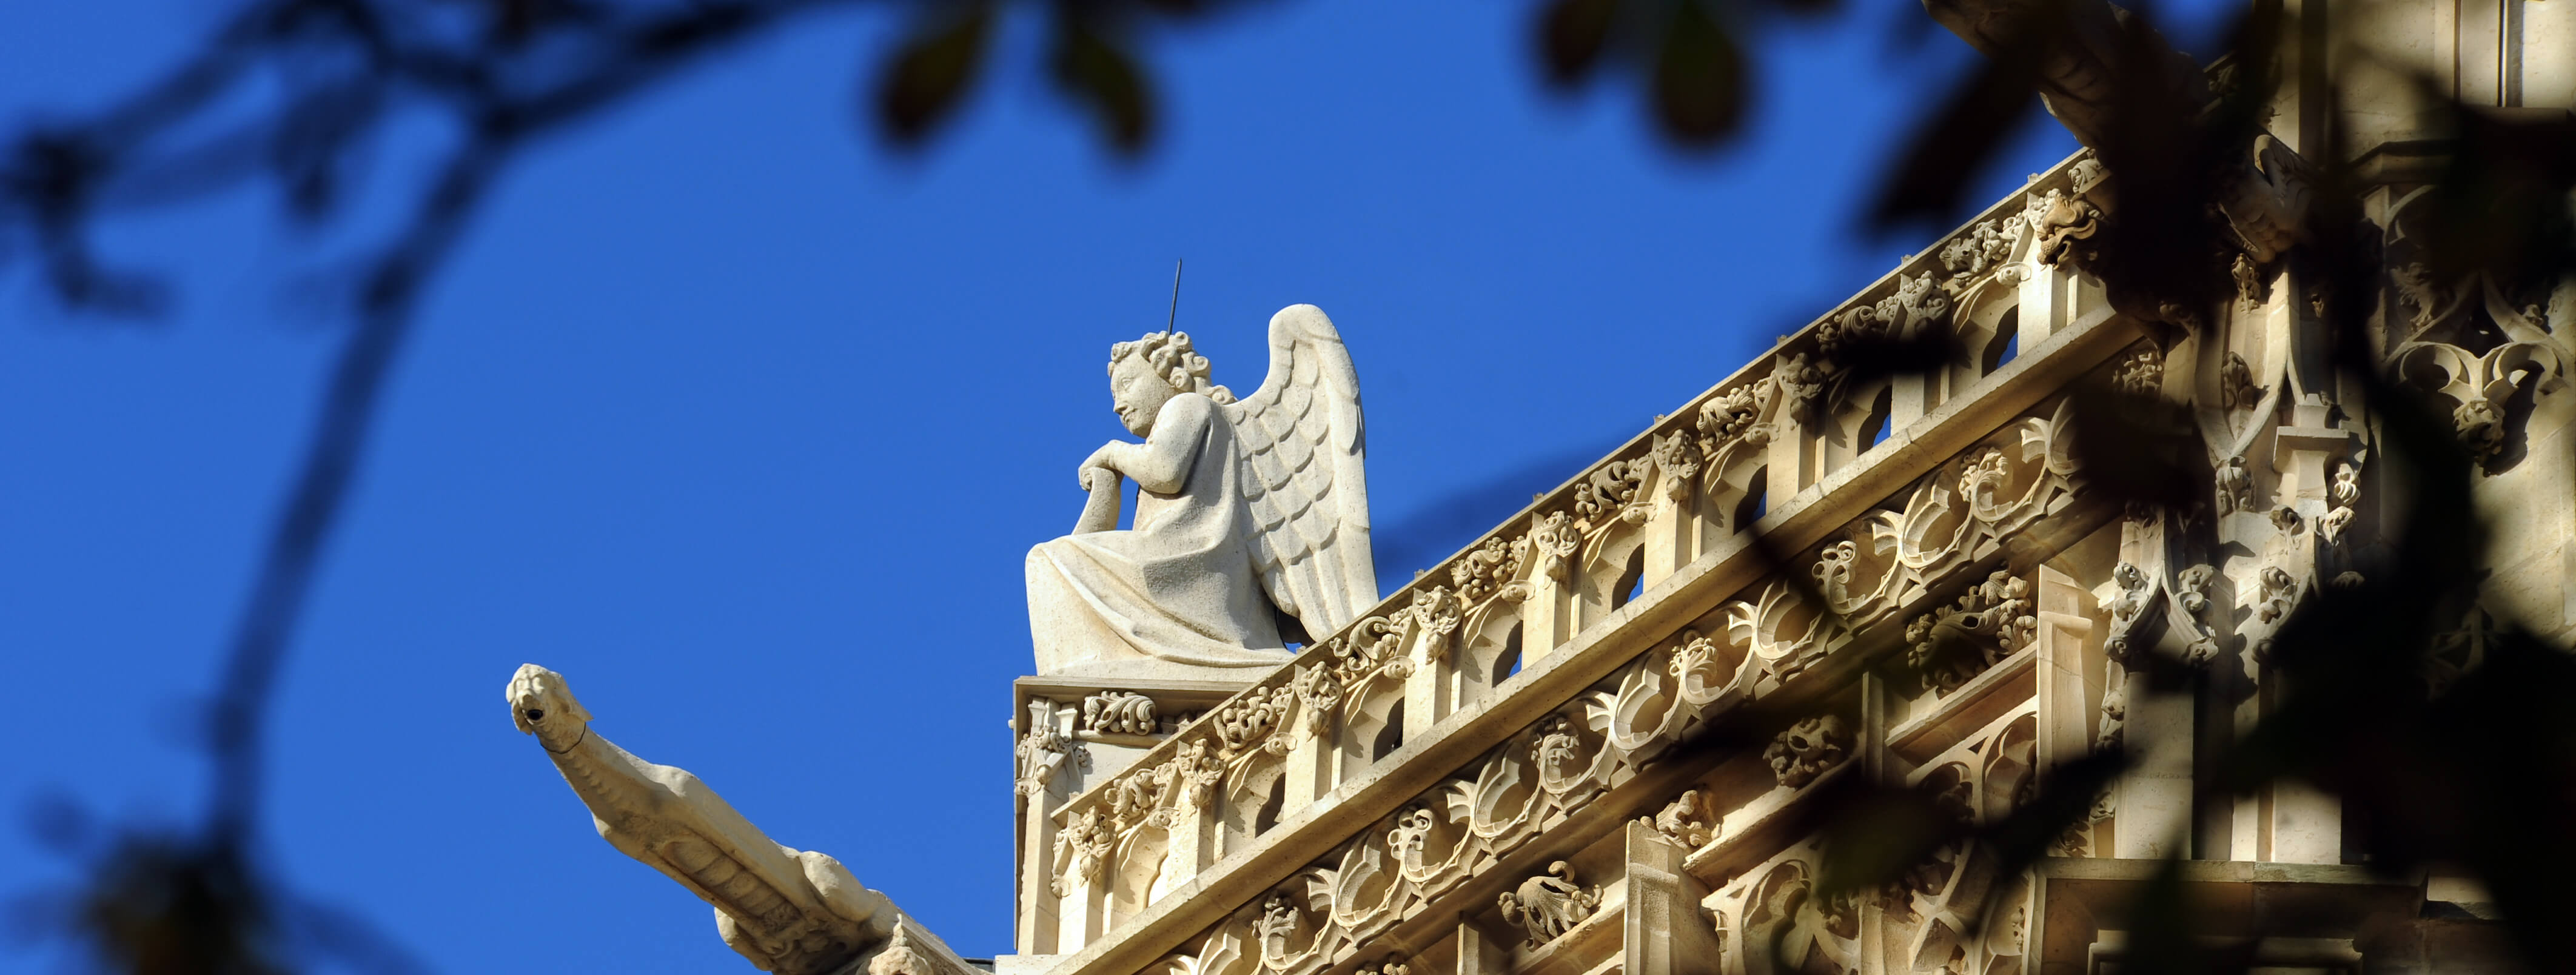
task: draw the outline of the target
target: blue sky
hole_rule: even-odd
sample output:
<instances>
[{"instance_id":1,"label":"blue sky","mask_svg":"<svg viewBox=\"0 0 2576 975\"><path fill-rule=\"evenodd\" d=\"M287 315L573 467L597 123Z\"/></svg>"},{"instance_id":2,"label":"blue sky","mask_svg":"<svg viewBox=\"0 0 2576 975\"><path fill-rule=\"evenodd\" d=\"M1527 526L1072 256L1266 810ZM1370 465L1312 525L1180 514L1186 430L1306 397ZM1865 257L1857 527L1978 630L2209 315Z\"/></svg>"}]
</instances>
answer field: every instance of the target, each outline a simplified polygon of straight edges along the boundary
<instances>
[{"instance_id":1,"label":"blue sky","mask_svg":"<svg viewBox=\"0 0 2576 975\"><path fill-rule=\"evenodd\" d=\"M427 301L344 524L331 547L277 701L268 834L277 871L298 890L366 916L440 972L746 972L694 897L604 844L532 740L512 731L499 692L522 661L562 670L605 736L648 759L693 770L782 843L830 852L970 956L1010 947L1010 680L1029 669L1020 559L1079 513L1072 466L1119 429L1105 393L1106 347L1162 325L1173 258L1189 260L1179 315L1226 384L1258 386L1268 314L1293 301L1320 304L1342 328L1362 377L1382 579L1427 566L1923 244L1854 236L1858 200L1919 104L1969 56L1946 32L1898 45L1879 3L1767 32L1751 128L1729 152L1682 160L1655 145L1624 87L1564 100L1539 89L1526 50L1526 5L1465 0L1291 0L1150 44L1169 115L1162 146L1140 166L1111 161L1033 75L1026 23L959 126L915 158L890 154L854 125L851 92L893 24L868 13L807 20L544 147L510 175ZM185 716L203 696L315 400L336 321L314 310L335 237L286 230L266 190L110 224L110 253L171 275L181 302L150 326L107 325L55 309L20 267L0 266L0 661L0 813L58 794L117 821L189 822L204 791ZM0 122L94 106L145 79L215 18L207 0L50 0L0 12ZM75 866L0 816L0 897L69 884ZM2073 148L2047 124L2034 126L1976 195L1995 198ZM0 944L0 971L59 971L67 954L44 944ZM405 155L388 150L378 175L399 182Z\"/></svg>"}]
</instances>

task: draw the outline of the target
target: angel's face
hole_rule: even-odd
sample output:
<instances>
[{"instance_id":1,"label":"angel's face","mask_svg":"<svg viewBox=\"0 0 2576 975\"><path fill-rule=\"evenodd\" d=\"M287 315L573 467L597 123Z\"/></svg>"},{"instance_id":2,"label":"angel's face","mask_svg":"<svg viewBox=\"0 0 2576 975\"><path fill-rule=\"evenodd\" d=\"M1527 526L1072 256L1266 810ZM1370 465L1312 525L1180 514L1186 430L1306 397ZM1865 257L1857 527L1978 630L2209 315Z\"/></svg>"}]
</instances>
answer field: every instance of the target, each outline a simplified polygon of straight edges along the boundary
<instances>
[{"instance_id":1,"label":"angel's face","mask_svg":"<svg viewBox=\"0 0 2576 975\"><path fill-rule=\"evenodd\" d=\"M1160 409L1176 392L1162 379L1142 354L1125 356L1111 365L1110 374L1113 407L1125 427L1132 433L1140 437L1148 436Z\"/></svg>"}]
</instances>

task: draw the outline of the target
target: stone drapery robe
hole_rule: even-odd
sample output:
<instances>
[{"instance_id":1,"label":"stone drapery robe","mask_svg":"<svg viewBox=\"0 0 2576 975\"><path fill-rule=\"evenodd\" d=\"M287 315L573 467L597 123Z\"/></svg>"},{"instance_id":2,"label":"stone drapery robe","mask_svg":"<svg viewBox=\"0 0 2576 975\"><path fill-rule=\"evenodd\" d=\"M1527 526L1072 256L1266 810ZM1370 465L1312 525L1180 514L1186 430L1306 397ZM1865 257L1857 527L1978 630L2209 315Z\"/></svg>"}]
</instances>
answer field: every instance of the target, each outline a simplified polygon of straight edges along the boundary
<instances>
[{"instance_id":1,"label":"stone drapery robe","mask_svg":"<svg viewBox=\"0 0 2576 975\"><path fill-rule=\"evenodd\" d=\"M1144 443L1130 448L1121 471L1139 484L1132 529L1064 536L1035 546L1025 560L1029 613L1038 673L1144 673L1158 662L1208 668L1273 667L1289 658L1253 561L1250 533L1257 530L1240 483L1244 467L1232 425L1213 400L1199 393L1177 393L1163 405Z\"/></svg>"}]
</instances>

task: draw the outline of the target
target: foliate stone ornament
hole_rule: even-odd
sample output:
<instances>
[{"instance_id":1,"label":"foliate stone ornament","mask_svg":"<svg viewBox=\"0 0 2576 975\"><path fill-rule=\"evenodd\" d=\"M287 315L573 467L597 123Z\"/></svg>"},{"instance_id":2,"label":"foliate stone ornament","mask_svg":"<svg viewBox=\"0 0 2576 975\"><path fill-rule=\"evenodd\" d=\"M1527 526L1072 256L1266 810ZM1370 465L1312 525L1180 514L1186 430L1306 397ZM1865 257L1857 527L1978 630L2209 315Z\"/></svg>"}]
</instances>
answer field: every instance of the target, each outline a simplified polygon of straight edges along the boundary
<instances>
[{"instance_id":1,"label":"foliate stone ornament","mask_svg":"<svg viewBox=\"0 0 2576 975\"><path fill-rule=\"evenodd\" d=\"M1305 730L1309 734L1319 734L1328 725L1343 696L1342 684L1331 668L1321 663L1300 669L1291 685L1301 706Z\"/></svg>"},{"instance_id":2,"label":"foliate stone ornament","mask_svg":"<svg viewBox=\"0 0 2576 975\"><path fill-rule=\"evenodd\" d=\"M2228 409L2252 409L2259 405L2265 390L2255 383L2250 364L2239 353L2229 352L2222 365L2219 376L2219 394L2222 407Z\"/></svg>"},{"instance_id":3,"label":"foliate stone ornament","mask_svg":"<svg viewBox=\"0 0 2576 975\"><path fill-rule=\"evenodd\" d=\"M1979 673L2027 645L2037 630L2028 581L2001 569L1948 605L1911 621L1906 629L1907 662L1937 694L1951 692Z\"/></svg>"},{"instance_id":4,"label":"foliate stone ornament","mask_svg":"<svg viewBox=\"0 0 2576 975\"><path fill-rule=\"evenodd\" d=\"M2079 265L2091 257L2080 245L2100 232L2103 215L2097 206L2080 195L2067 196L2051 189L2025 212L2037 211L2031 222L2035 235L2034 255L2041 264L2054 266L2071 258Z\"/></svg>"},{"instance_id":5,"label":"foliate stone ornament","mask_svg":"<svg viewBox=\"0 0 2576 975\"><path fill-rule=\"evenodd\" d=\"M1498 895L1498 905L1505 921L1525 931L1529 947L1539 947L1561 936L1594 913L1600 901L1599 887L1584 888L1573 881L1568 863L1560 860L1550 864L1545 873L1523 881L1516 890Z\"/></svg>"},{"instance_id":6,"label":"foliate stone ornament","mask_svg":"<svg viewBox=\"0 0 2576 975\"><path fill-rule=\"evenodd\" d=\"M2505 437L2504 416L2496 406L2482 399L2461 403L2455 408L2452 418L2458 438L2471 455L2472 459L2482 463L2492 458L2501 451Z\"/></svg>"},{"instance_id":7,"label":"foliate stone ornament","mask_svg":"<svg viewBox=\"0 0 2576 975\"><path fill-rule=\"evenodd\" d=\"M1545 574L1563 584L1571 584L1573 580L1573 558L1581 543L1581 534L1570 516L1565 511L1555 511L1541 518L1530 536L1532 545L1541 559Z\"/></svg>"},{"instance_id":8,"label":"foliate stone ornament","mask_svg":"<svg viewBox=\"0 0 2576 975\"><path fill-rule=\"evenodd\" d=\"M2280 566L2266 566L2257 573L2259 590L2256 617L2260 622L2269 623L2275 622L2286 616L2296 599L2297 587L2295 579Z\"/></svg>"},{"instance_id":9,"label":"foliate stone ornament","mask_svg":"<svg viewBox=\"0 0 2576 975\"><path fill-rule=\"evenodd\" d=\"M1253 928L1260 945L1262 966L1275 971L1286 969L1295 958L1289 951L1290 942L1304 922L1291 895L1284 891L1274 891L1264 902Z\"/></svg>"},{"instance_id":10,"label":"foliate stone ornament","mask_svg":"<svg viewBox=\"0 0 2576 975\"><path fill-rule=\"evenodd\" d=\"M1147 695L1121 690L1104 690L1084 698L1081 708L1081 729L1089 732L1120 735L1145 736L1155 734L1158 729L1155 703Z\"/></svg>"},{"instance_id":11,"label":"foliate stone ornament","mask_svg":"<svg viewBox=\"0 0 2576 975\"><path fill-rule=\"evenodd\" d=\"M1656 468L1663 473L1662 483L1668 499L1678 502L1689 499L1702 464L1702 453L1690 434L1678 432L1671 434L1655 433L1650 451Z\"/></svg>"},{"instance_id":12,"label":"foliate stone ornament","mask_svg":"<svg viewBox=\"0 0 2576 975\"><path fill-rule=\"evenodd\" d=\"M1532 744L1530 752L1532 761L1545 775L1560 779L1570 775L1570 767L1580 756L1581 742L1572 719L1562 714L1552 714L1540 723L1539 732Z\"/></svg>"},{"instance_id":13,"label":"foliate stone ornament","mask_svg":"<svg viewBox=\"0 0 2576 975\"><path fill-rule=\"evenodd\" d=\"M1777 381L1779 390L1791 412L1804 416L1813 416L1822 402L1828 377L1825 369L1812 362L1804 352L1791 354L1777 361L1771 377Z\"/></svg>"},{"instance_id":14,"label":"foliate stone ornament","mask_svg":"<svg viewBox=\"0 0 2576 975\"><path fill-rule=\"evenodd\" d=\"M1410 967L1405 955L1399 953L1390 955L1382 961L1365 965L1355 970L1354 975L1412 975Z\"/></svg>"},{"instance_id":15,"label":"foliate stone ornament","mask_svg":"<svg viewBox=\"0 0 2576 975\"><path fill-rule=\"evenodd\" d=\"M1764 758L1771 768L1779 785L1791 788L1802 787L1844 759L1851 741L1850 733L1839 715L1825 714L1803 720L1777 735L1764 751Z\"/></svg>"},{"instance_id":16,"label":"foliate stone ornament","mask_svg":"<svg viewBox=\"0 0 2576 975\"><path fill-rule=\"evenodd\" d=\"M2250 469L2246 460L2242 455L2230 457L2219 466L2215 473L2216 495L2216 510L2221 516L2242 510L2251 512L2256 506L2255 489Z\"/></svg>"},{"instance_id":17,"label":"foliate stone ornament","mask_svg":"<svg viewBox=\"0 0 2576 975\"><path fill-rule=\"evenodd\" d=\"M2024 228L2024 216L2016 214L2005 217L1980 221L1968 232L1952 239L1939 251L1939 258L1952 277L1945 287L1955 293L1964 290L1966 285L2003 266L2007 261Z\"/></svg>"},{"instance_id":18,"label":"foliate stone ornament","mask_svg":"<svg viewBox=\"0 0 2576 975\"><path fill-rule=\"evenodd\" d=\"M1713 458L1727 447L1739 442L1755 447L1766 445L1771 439L1771 430L1760 418L1769 405L1779 385L1771 376L1716 395L1702 405L1696 423L1703 454ZM1816 394L1821 392L1821 379L1818 379ZM1805 367L1800 357L1800 369Z\"/></svg>"},{"instance_id":19,"label":"foliate stone ornament","mask_svg":"<svg viewBox=\"0 0 2576 975\"><path fill-rule=\"evenodd\" d=\"M1654 816L1641 818L1638 822L1651 828L1668 840L1687 849L1698 849L1717 839L1722 824L1712 815L1705 797L1698 789L1684 791Z\"/></svg>"},{"instance_id":20,"label":"foliate stone ornament","mask_svg":"<svg viewBox=\"0 0 2576 975\"><path fill-rule=\"evenodd\" d=\"M2208 610L2211 604L2208 589L2218 574L2215 567L2206 563L2194 565L2184 570L2176 576L2176 596L2183 609L2196 617Z\"/></svg>"},{"instance_id":21,"label":"foliate stone ornament","mask_svg":"<svg viewBox=\"0 0 2576 975\"><path fill-rule=\"evenodd\" d=\"M2113 378L2113 386L2116 392L2135 398L2143 399L2159 395L2162 387L2163 369L2163 356L2160 351L2149 349L2129 355L2116 367Z\"/></svg>"},{"instance_id":22,"label":"foliate stone ornament","mask_svg":"<svg viewBox=\"0 0 2576 975\"><path fill-rule=\"evenodd\" d=\"M1426 659L1436 662L1446 658L1462 619L1462 600L1445 587L1435 585L1417 593L1411 612L1414 620L1425 636Z\"/></svg>"},{"instance_id":23,"label":"foliate stone ornament","mask_svg":"<svg viewBox=\"0 0 2576 975\"><path fill-rule=\"evenodd\" d=\"M2138 566L2124 561L2116 564L2111 577L2119 589L2110 606L2112 624L2105 645L2106 654L2113 662L2125 665L2131 661L2128 635L2137 625L2147 606L2151 592L2150 580ZM2109 706L2107 697L2105 707Z\"/></svg>"},{"instance_id":24,"label":"foliate stone ornament","mask_svg":"<svg viewBox=\"0 0 2576 975\"><path fill-rule=\"evenodd\" d=\"M2239 304L2248 310L2260 307L2265 289L2258 265L2246 254L2240 253L2235 256L2231 266L2231 277L2235 285Z\"/></svg>"},{"instance_id":25,"label":"foliate stone ornament","mask_svg":"<svg viewBox=\"0 0 2576 975\"><path fill-rule=\"evenodd\" d=\"M1850 606L1849 586L1858 549L1857 543L1849 538L1824 546L1819 552L1818 559L1808 570L1829 606Z\"/></svg>"},{"instance_id":26,"label":"foliate stone ornament","mask_svg":"<svg viewBox=\"0 0 2576 975\"><path fill-rule=\"evenodd\" d=\"M1230 761L1257 745L1275 754L1284 754L1288 749L1287 741L1272 734L1297 697L1293 687L1281 686L1265 697L1256 691L1220 708L1213 723L1219 742L1218 758L1222 761Z\"/></svg>"},{"instance_id":27,"label":"foliate stone ornament","mask_svg":"<svg viewBox=\"0 0 2576 975\"><path fill-rule=\"evenodd\" d=\"M1331 321L1312 305L1294 305L1271 317L1271 367L1259 391L1241 400L1209 381L1209 366L1183 332L1158 332L1112 347L1109 373L1116 412L1140 443L1113 440L1077 466L1077 481L1092 497L1071 534L1033 547L1025 563L1031 628L1039 673L1095 675L1274 667L1289 657L1270 608L1297 619L1308 634L1329 634L1345 627L1380 598L1371 562L1359 388L1347 350ZM1138 483L1136 529L1118 531L1122 479ZM1152 582L1185 577L1201 580L1184 588Z\"/></svg>"},{"instance_id":28,"label":"foliate stone ornament","mask_svg":"<svg viewBox=\"0 0 2576 975\"><path fill-rule=\"evenodd\" d=\"M2451 303L2449 289L2435 279L2430 268L2418 261L2391 270L2391 279L2398 290L2400 302L2415 309L2411 322L2413 329L2419 332L2428 329L2438 322Z\"/></svg>"},{"instance_id":29,"label":"foliate stone ornament","mask_svg":"<svg viewBox=\"0 0 2576 975\"><path fill-rule=\"evenodd\" d=\"M1112 824L1104 819L1099 810L1084 810L1070 816L1058 835L1054 853L1057 869L1051 879L1050 888L1058 897L1070 896L1078 884L1099 880L1116 842Z\"/></svg>"},{"instance_id":30,"label":"foliate stone ornament","mask_svg":"<svg viewBox=\"0 0 2576 975\"><path fill-rule=\"evenodd\" d=\"M1058 730L1055 723L1056 702L1036 697L1028 703L1028 729L1015 746L1017 765L1016 789L1023 796L1036 796L1044 793L1056 771L1069 761L1077 762L1079 767L1088 767L1088 755L1080 744Z\"/></svg>"},{"instance_id":31,"label":"foliate stone ornament","mask_svg":"<svg viewBox=\"0 0 2576 975\"><path fill-rule=\"evenodd\" d=\"M1609 519L1620 514L1635 498L1645 476L1652 467L1652 461L1646 457L1633 460L1614 460L1593 469L1575 489L1575 512L1582 521L1596 527L1607 524Z\"/></svg>"},{"instance_id":32,"label":"foliate stone ornament","mask_svg":"<svg viewBox=\"0 0 2576 975\"><path fill-rule=\"evenodd\" d=\"M1899 276L1897 290L1870 305L1852 308L1818 325L1816 332L1818 347L1827 360L1836 361L1858 345L1873 340L1899 338L1913 335L1925 326L1946 322L1951 308L1950 298L1936 290L1931 272L1927 272L1912 278Z\"/></svg>"},{"instance_id":33,"label":"foliate stone ornament","mask_svg":"<svg viewBox=\"0 0 2576 975\"><path fill-rule=\"evenodd\" d=\"M1157 815L1173 812L1190 813L1207 807L1213 796L1213 789L1224 777L1225 766L1211 754L1207 740L1195 739L1183 743L1173 758L1154 768L1147 776L1157 790L1170 799L1171 807L1156 810Z\"/></svg>"},{"instance_id":34,"label":"foliate stone ornament","mask_svg":"<svg viewBox=\"0 0 2576 975\"><path fill-rule=\"evenodd\" d=\"M2088 155L2070 166L2068 170L2070 189L2074 194L2082 195L2088 194L2108 178L2107 170L2099 160Z\"/></svg>"},{"instance_id":35,"label":"foliate stone ornament","mask_svg":"<svg viewBox=\"0 0 2576 975\"><path fill-rule=\"evenodd\" d=\"M1473 606L1517 588L1518 594L1508 598L1526 598L1526 584L1516 581L1530 548L1529 536L1523 535L1510 539L1490 538L1461 556L1451 567L1452 581L1463 605Z\"/></svg>"},{"instance_id":36,"label":"foliate stone ornament","mask_svg":"<svg viewBox=\"0 0 2576 975\"><path fill-rule=\"evenodd\" d=\"M883 894L867 889L834 857L778 845L693 775L681 769L645 762L590 731L591 714L571 695L561 674L529 663L518 669L504 691L516 727L536 739L591 814L600 836L623 853L665 874L714 907L719 937L762 970L787 975L824 975L844 969L867 949L887 942L900 920L892 904Z\"/></svg>"}]
</instances>

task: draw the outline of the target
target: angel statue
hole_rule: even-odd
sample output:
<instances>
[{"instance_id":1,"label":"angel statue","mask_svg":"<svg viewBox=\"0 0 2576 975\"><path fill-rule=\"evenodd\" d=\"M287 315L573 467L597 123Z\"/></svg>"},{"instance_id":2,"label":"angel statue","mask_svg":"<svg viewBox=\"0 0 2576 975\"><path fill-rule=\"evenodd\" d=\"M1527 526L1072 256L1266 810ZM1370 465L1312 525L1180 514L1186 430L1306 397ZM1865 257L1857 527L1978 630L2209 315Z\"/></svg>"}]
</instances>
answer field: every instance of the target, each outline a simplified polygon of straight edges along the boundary
<instances>
[{"instance_id":1,"label":"angel statue","mask_svg":"<svg viewBox=\"0 0 2576 975\"><path fill-rule=\"evenodd\" d=\"M1243 401L1209 380L1209 362L1194 351L1187 333L1164 331L1113 346L1108 369L1114 408L1124 426L1144 442L1111 441L1078 465L1078 482L1091 496L1072 534L1036 545L1026 560L1027 596L1039 675L1211 676L1208 671L1273 666L1289 658L1285 638L1307 641L1333 633L1379 599L1371 560L1360 396L1353 364L1335 327L1319 308L1301 303L1279 311L1270 322L1271 367L1259 390ZM1118 531L1123 478L1139 486L1132 528Z\"/></svg>"}]
</instances>

